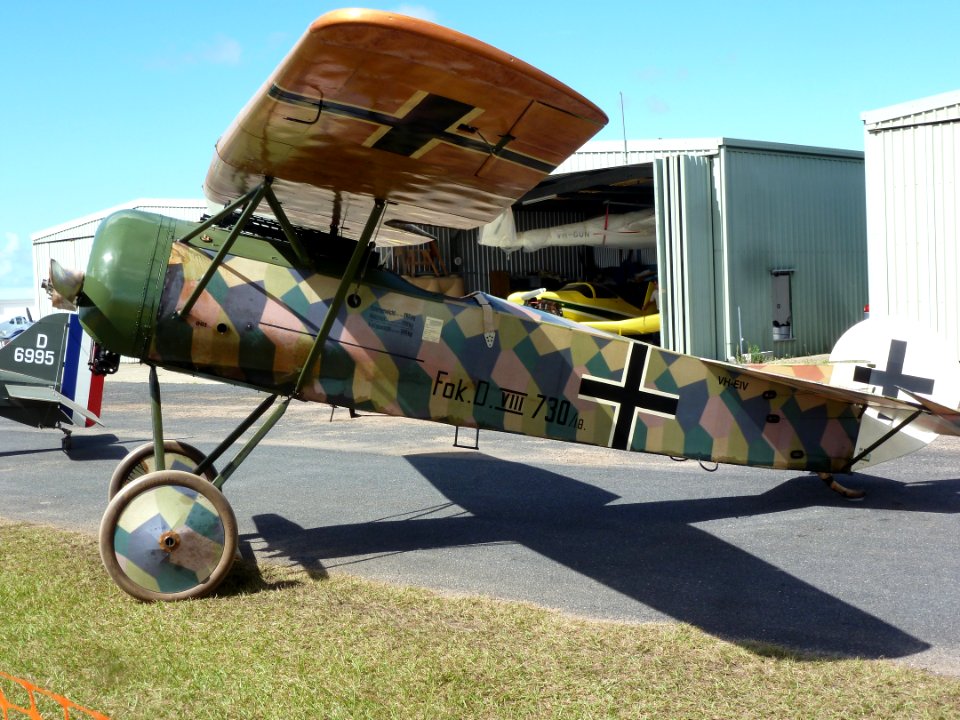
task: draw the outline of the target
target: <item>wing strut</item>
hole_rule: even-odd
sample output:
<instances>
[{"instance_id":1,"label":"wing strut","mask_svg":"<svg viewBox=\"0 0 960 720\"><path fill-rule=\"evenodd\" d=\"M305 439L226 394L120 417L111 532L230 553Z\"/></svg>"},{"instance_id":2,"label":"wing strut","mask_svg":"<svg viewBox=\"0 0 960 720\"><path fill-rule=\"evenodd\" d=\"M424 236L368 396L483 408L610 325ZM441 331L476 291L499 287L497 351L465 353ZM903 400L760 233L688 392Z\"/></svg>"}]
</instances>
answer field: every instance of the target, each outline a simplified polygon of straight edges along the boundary
<instances>
[{"instance_id":1,"label":"wing strut","mask_svg":"<svg viewBox=\"0 0 960 720\"><path fill-rule=\"evenodd\" d=\"M323 347L346 296L349 285L354 281L359 268L375 235L386 208L385 200L377 198L364 228L329 306L310 352L302 368L293 393L298 397L310 373L310 368L320 359Z\"/></svg>"},{"instance_id":2,"label":"wing strut","mask_svg":"<svg viewBox=\"0 0 960 720\"><path fill-rule=\"evenodd\" d=\"M310 264L303 247L284 212L280 203L272 189L272 178L266 177L263 182L185 235L177 241L185 244L222 219L230 216L236 209L243 207L241 215L231 230L227 239L182 307L176 313L176 317L183 317L188 314L232 247L235 241L261 202L265 199L291 245L298 259L306 266Z\"/></svg>"},{"instance_id":3,"label":"wing strut","mask_svg":"<svg viewBox=\"0 0 960 720\"><path fill-rule=\"evenodd\" d=\"M386 200L377 199L329 306L291 395L285 398L217 478L214 483L219 489L285 412L292 397L299 395L310 374L310 368L322 358L322 350L345 298L350 284L354 282L359 269L366 256L386 209ZM179 242L187 242L217 221L232 214L238 207L244 207L241 215L224 244L184 305L177 313L178 318L186 316L260 202L265 197L290 238L291 244L295 243L295 236L270 186L272 180L268 179L183 238ZM151 364L150 375L151 407L156 467L162 470L165 466L161 402L156 367ZM274 395L267 399L199 465L201 472L211 465L231 445L264 414L278 397ZM294 246L298 255L303 253L298 241Z\"/></svg>"},{"instance_id":4,"label":"wing strut","mask_svg":"<svg viewBox=\"0 0 960 720\"><path fill-rule=\"evenodd\" d=\"M922 409L917 409L916 411L901 422L895 425L887 432L860 453L851 459L847 465L846 471L849 472L856 463L862 460L866 457L874 450L882 445L888 440L913 422L923 413Z\"/></svg>"},{"instance_id":5,"label":"wing strut","mask_svg":"<svg viewBox=\"0 0 960 720\"><path fill-rule=\"evenodd\" d=\"M349 287L354 281L371 245L384 215L387 203L384 199L377 199L346 268L292 392L283 399L212 483L219 489L285 413L291 399L299 395L310 374L310 368L322 359L322 350L345 299ZM266 178L264 182L183 237L178 242L187 242L220 220L231 215L238 207L244 207L228 238L182 308L175 315L182 318L187 315L260 202L266 198L298 255L306 256L270 185L272 179ZM149 378L155 466L157 470L164 470L166 465L163 442L162 406L156 365L151 365ZM273 395L264 400L213 452L198 465L196 474L204 472L245 432L266 412L279 396Z\"/></svg>"}]
</instances>

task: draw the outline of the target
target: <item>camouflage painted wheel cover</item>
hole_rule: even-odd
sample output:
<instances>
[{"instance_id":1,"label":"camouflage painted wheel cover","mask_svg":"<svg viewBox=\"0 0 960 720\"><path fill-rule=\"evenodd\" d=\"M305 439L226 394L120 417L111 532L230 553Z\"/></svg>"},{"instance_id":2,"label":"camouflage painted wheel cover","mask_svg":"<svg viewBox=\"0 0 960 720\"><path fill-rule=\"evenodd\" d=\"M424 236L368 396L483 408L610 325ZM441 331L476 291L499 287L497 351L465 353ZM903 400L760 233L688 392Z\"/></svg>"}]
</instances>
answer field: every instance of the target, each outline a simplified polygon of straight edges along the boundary
<instances>
[{"instance_id":1,"label":"camouflage painted wheel cover","mask_svg":"<svg viewBox=\"0 0 960 720\"><path fill-rule=\"evenodd\" d=\"M181 592L206 582L224 555L225 534L223 521L210 500L191 488L170 484L147 489L132 499L119 515L114 532L114 551L120 569L132 582L149 591L164 593ZM175 547L166 549L160 545L165 538Z\"/></svg>"}]
</instances>

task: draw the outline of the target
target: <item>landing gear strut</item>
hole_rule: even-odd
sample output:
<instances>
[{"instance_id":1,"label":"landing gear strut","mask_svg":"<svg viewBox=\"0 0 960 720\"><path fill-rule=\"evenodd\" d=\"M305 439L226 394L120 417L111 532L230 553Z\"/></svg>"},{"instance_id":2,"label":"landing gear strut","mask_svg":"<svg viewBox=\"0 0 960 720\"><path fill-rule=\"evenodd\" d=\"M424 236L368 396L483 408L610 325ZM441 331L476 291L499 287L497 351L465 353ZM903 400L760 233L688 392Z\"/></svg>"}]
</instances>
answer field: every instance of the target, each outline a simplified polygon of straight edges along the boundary
<instances>
[{"instance_id":1,"label":"landing gear strut","mask_svg":"<svg viewBox=\"0 0 960 720\"><path fill-rule=\"evenodd\" d=\"M201 597L210 594L228 574L237 553L238 541L237 523L232 508L221 491L222 485L283 414L289 402L288 397L272 413L222 472L215 471L213 463L269 409L278 396L269 396L208 456L186 443L164 439L159 386L156 367L150 366L150 383L154 441L134 450L117 466L110 483L110 500L100 526L100 555L107 572L120 588L137 599L148 601L170 601Z\"/></svg>"}]
</instances>

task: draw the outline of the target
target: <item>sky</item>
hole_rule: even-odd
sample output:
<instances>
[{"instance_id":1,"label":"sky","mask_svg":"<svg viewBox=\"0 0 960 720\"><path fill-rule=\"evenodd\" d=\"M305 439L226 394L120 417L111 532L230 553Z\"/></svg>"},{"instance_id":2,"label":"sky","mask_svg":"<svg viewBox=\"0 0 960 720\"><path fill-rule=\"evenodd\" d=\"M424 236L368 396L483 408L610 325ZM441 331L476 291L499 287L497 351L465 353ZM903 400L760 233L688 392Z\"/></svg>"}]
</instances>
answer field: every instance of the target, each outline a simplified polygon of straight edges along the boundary
<instances>
[{"instance_id":1,"label":"sky","mask_svg":"<svg viewBox=\"0 0 960 720\"><path fill-rule=\"evenodd\" d=\"M489 0L479 3L428 0L421 4L369 2L364 6L422 17L475 37L544 70L598 104L611 119L596 140L723 137L863 150L863 112L960 89L959 3L834 0L777 1L561 0ZM30 237L38 231L139 198L202 198L201 186L218 137L315 18L342 5L320 1L170 0L163 2L8 2L0 15L0 78L5 97L0 109L0 294L34 286Z\"/></svg>"}]
</instances>

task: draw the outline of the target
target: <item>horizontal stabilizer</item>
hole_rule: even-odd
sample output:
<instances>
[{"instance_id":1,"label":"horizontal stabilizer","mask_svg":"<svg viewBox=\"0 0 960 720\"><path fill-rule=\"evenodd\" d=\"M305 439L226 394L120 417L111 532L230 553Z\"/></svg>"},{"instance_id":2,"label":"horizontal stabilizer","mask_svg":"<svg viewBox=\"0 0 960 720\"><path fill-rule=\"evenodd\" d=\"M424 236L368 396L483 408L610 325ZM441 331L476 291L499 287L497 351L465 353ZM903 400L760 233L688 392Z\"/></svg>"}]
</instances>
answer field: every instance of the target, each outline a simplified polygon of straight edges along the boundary
<instances>
[{"instance_id":1,"label":"horizontal stabilizer","mask_svg":"<svg viewBox=\"0 0 960 720\"><path fill-rule=\"evenodd\" d=\"M858 470L914 452L929 444L946 425L944 421L937 421L930 408L910 392L907 397L893 398L880 393L874 386L863 384L858 388L826 384L812 379L751 368L736 368L741 378L745 376L783 385L814 396L863 407L855 448L853 470ZM960 425L950 431L950 434L960 434ZM831 380L836 380L833 373L829 373ZM848 369L852 375L853 366Z\"/></svg>"},{"instance_id":2,"label":"horizontal stabilizer","mask_svg":"<svg viewBox=\"0 0 960 720\"><path fill-rule=\"evenodd\" d=\"M952 408L944 405L905 389L901 390L910 396L931 415L925 421L931 431L944 435L960 436L960 409Z\"/></svg>"},{"instance_id":3,"label":"horizontal stabilizer","mask_svg":"<svg viewBox=\"0 0 960 720\"><path fill-rule=\"evenodd\" d=\"M703 360L706 364L745 376L768 382L780 383L795 390L809 392L821 397L847 403L859 404L876 409L890 412L905 411L914 411L918 408L913 402L891 398L860 390L825 384L799 377L762 370L753 367L733 366L719 361Z\"/></svg>"},{"instance_id":4,"label":"horizontal stabilizer","mask_svg":"<svg viewBox=\"0 0 960 720\"><path fill-rule=\"evenodd\" d=\"M6 391L10 398L26 401L43 402L56 402L64 405L72 411L81 415L91 422L102 425L98 416L78 404L70 398L63 395L52 388L38 385L6 385Z\"/></svg>"}]
</instances>

